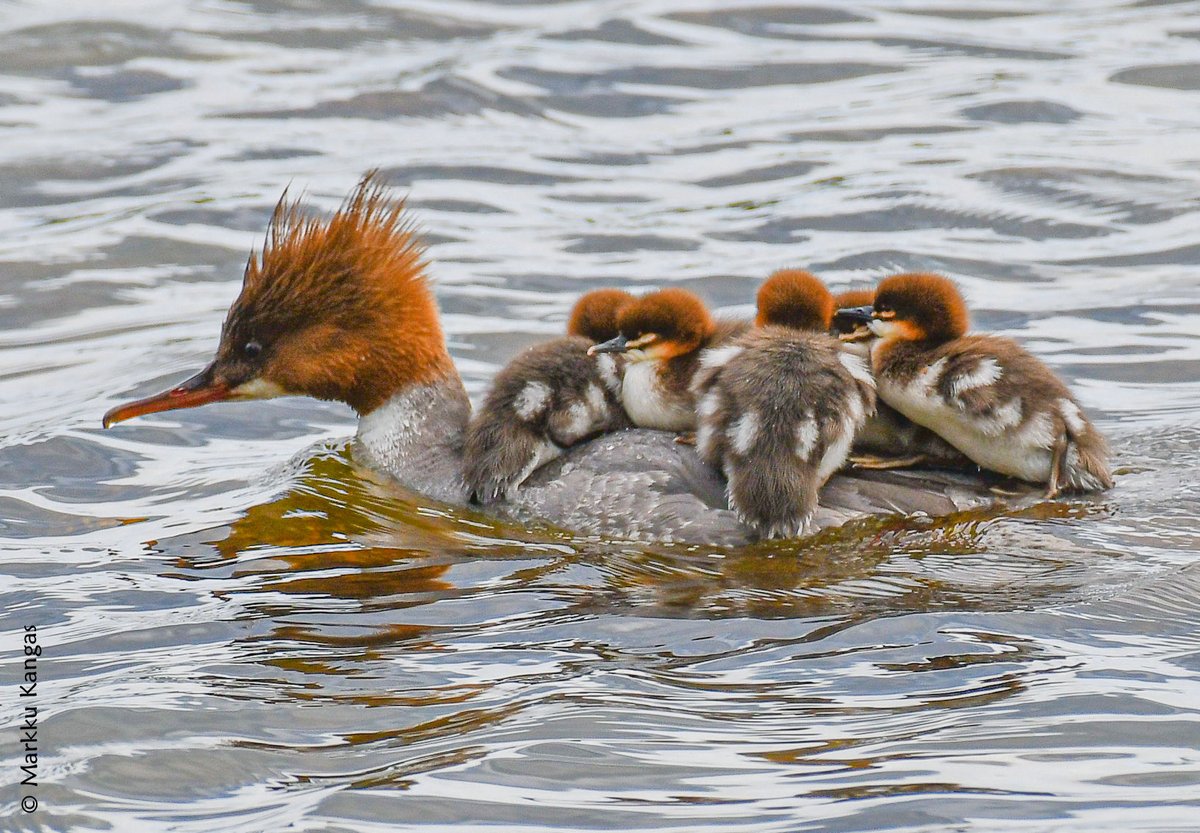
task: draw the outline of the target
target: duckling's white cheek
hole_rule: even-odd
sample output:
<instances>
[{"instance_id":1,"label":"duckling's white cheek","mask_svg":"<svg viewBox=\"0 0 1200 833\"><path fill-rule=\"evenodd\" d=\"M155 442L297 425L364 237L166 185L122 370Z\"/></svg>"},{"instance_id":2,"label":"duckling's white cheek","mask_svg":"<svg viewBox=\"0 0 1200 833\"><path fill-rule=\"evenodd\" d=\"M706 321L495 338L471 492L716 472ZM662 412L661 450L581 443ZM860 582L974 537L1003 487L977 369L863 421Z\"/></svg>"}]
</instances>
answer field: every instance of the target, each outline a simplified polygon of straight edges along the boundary
<instances>
[{"instance_id":1,"label":"duckling's white cheek","mask_svg":"<svg viewBox=\"0 0 1200 833\"><path fill-rule=\"evenodd\" d=\"M872 333L881 338L886 338L900 334L894 322L877 319L873 319L867 324Z\"/></svg>"},{"instance_id":2,"label":"duckling's white cheek","mask_svg":"<svg viewBox=\"0 0 1200 833\"><path fill-rule=\"evenodd\" d=\"M287 391L278 384L259 377L242 384L231 391L231 398L244 399L269 399L288 395Z\"/></svg>"}]
</instances>

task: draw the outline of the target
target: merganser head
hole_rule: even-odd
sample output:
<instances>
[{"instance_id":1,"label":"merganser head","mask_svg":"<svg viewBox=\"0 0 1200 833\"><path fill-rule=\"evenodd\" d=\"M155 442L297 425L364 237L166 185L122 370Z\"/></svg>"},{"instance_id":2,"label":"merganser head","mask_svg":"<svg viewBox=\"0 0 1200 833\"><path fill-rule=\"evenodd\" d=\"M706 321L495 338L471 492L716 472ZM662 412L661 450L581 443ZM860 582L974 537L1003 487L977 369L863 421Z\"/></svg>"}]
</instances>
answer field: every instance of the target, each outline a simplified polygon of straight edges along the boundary
<instances>
[{"instance_id":1,"label":"merganser head","mask_svg":"<svg viewBox=\"0 0 1200 833\"><path fill-rule=\"evenodd\" d=\"M773 325L804 331L825 332L829 330L835 307L833 297L823 282L813 274L803 270L786 269L774 272L760 287L757 294L757 314L755 324L759 327Z\"/></svg>"},{"instance_id":2,"label":"merganser head","mask_svg":"<svg viewBox=\"0 0 1200 833\"><path fill-rule=\"evenodd\" d=\"M309 216L283 196L275 208L260 257L252 252L246 266L242 290L227 314L215 358L207 368L171 390L111 409L102 420L105 427L137 416L226 400L301 395L345 402L361 414L369 413L405 386L441 379L456 372L447 352L435 301L424 272L423 247L415 236L402 201L392 202L373 171L364 176L337 212L327 220Z\"/></svg>"},{"instance_id":3,"label":"merganser head","mask_svg":"<svg viewBox=\"0 0 1200 833\"><path fill-rule=\"evenodd\" d=\"M681 288L667 288L641 297L621 308L617 316L618 336L589 348L589 354L608 352L628 353L631 361L656 360L664 361L699 350L713 333L714 325L705 303L695 294Z\"/></svg>"},{"instance_id":4,"label":"merganser head","mask_svg":"<svg viewBox=\"0 0 1200 833\"><path fill-rule=\"evenodd\" d=\"M969 318L965 303L954 283L944 276L930 273L909 273L887 277L877 287L873 306L839 310L840 315L852 321L865 321L873 333L880 338L940 343L960 337L968 331Z\"/></svg>"},{"instance_id":5,"label":"merganser head","mask_svg":"<svg viewBox=\"0 0 1200 833\"><path fill-rule=\"evenodd\" d=\"M617 315L620 309L636 299L630 292L614 288L603 288L590 291L581 296L572 308L567 325L567 334L573 336L582 336L596 343L608 341L618 335Z\"/></svg>"}]
</instances>

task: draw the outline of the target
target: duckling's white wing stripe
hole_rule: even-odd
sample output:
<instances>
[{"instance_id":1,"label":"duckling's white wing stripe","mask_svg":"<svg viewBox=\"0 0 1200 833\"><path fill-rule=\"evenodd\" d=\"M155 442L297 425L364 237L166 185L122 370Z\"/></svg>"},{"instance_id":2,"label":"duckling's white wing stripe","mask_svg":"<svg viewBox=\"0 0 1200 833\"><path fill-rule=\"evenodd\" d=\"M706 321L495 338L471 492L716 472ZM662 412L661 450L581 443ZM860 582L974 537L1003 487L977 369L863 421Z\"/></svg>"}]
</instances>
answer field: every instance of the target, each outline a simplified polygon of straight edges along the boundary
<instances>
[{"instance_id":1,"label":"duckling's white wing stripe","mask_svg":"<svg viewBox=\"0 0 1200 833\"><path fill-rule=\"evenodd\" d=\"M729 362L735 356L742 352L743 347L738 345L728 345L723 347L705 350L701 353L700 360L700 364L702 368L714 368L723 366Z\"/></svg>"},{"instance_id":2,"label":"duckling's white wing stripe","mask_svg":"<svg viewBox=\"0 0 1200 833\"><path fill-rule=\"evenodd\" d=\"M549 400L551 392L548 386L541 382L534 381L527 384L516 398L514 404L514 409L519 417L524 420L531 420L540 414L545 408Z\"/></svg>"},{"instance_id":3,"label":"duckling's white wing stripe","mask_svg":"<svg viewBox=\"0 0 1200 833\"><path fill-rule=\"evenodd\" d=\"M1076 435L1083 434L1087 427L1080 408L1072 401L1066 398L1058 400L1057 404L1064 421L1071 432Z\"/></svg>"},{"instance_id":4,"label":"duckling's white wing stripe","mask_svg":"<svg viewBox=\"0 0 1200 833\"><path fill-rule=\"evenodd\" d=\"M752 449L758 437L759 431L759 418L757 413L753 411L748 411L735 422L730 431L730 440L735 453L745 457Z\"/></svg>"},{"instance_id":5,"label":"duckling's white wing stripe","mask_svg":"<svg viewBox=\"0 0 1200 833\"><path fill-rule=\"evenodd\" d=\"M795 452L798 459L802 461L807 462L819 438L819 433L816 421L810 415L798 424L795 430L796 441Z\"/></svg>"},{"instance_id":6,"label":"duckling's white wing stripe","mask_svg":"<svg viewBox=\"0 0 1200 833\"><path fill-rule=\"evenodd\" d=\"M1002 369L997 361L991 358L984 358L971 371L958 373L949 382L949 392L952 397L958 398L966 391L987 387L999 381L1003 373Z\"/></svg>"}]
</instances>

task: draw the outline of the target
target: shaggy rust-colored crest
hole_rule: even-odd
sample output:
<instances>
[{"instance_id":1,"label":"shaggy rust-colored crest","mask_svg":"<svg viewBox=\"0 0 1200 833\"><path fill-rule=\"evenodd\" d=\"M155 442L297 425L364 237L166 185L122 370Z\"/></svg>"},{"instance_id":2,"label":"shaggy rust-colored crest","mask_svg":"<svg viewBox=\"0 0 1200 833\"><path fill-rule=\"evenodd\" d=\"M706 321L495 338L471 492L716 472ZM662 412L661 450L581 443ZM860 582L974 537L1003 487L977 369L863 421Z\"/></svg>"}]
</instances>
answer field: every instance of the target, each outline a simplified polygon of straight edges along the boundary
<instances>
[{"instance_id":1,"label":"shaggy rust-colored crest","mask_svg":"<svg viewBox=\"0 0 1200 833\"><path fill-rule=\"evenodd\" d=\"M785 269L774 272L760 287L757 294L757 308L756 325L760 327L769 325L782 326L802 331L824 332L829 329L835 309L833 298L824 283L812 273L802 270Z\"/></svg>"},{"instance_id":2,"label":"shaggy rust-colored crest","mask_svg":"<svg viewBox=\"0 0 1200 833\"><path fill-rule=\"evenodd\" d=\"M915 339L932 341L938 343L961 337L969 329L969 317L965 303L955 284L944 276L931 273L908 273L886 277L877 287L874 305L875 313L881 317L893 314L896 321L910 325Z\"/></svg>"},{"instance_id":3,"label":"shaggy rust-colored crest","mask_svg":"<svg viewBox=\"0 0 1200 833\"><path fill-rule=\"evenodd\" d=\"M567 335L581 336L597 343L610 340L618 335L617 316L622 308L635 300L634 296L623 290L612 288L604 288L590 291L581 296L572 308L567 325Z\"/></svg>"},{"instance_id":4,"label":"shaggy rust-colored crest","mask_svg":"<svg viewBox=\"0 0 1200 833\"><path fill-rule=\"evenodd\" d=\"M673 354L681 354L698 348L710 337L715 326L704 302L692 292L679 288L668 288L645 295L626 306L617 314L620 333L630 340L652 333L658 336L658 344L669 343Z\"/></svg>"},{"instance_id":5,"label":"shaggy rust-colored crest","mask_svg":"<svg viewBox=\"0 0 1200 833\"><path fill-rule=\"evenodd\" d=\"M415 235L402 201L392 201L373 171L364 176L336 213L327 219L310 216L284 196L276 206L261 255L250 254L241 293L227 315L217 360L245 361L252 351L257 376L292 393L342 401L367 414L405 385L430 381L453 372L438 319L436 303L424 272L423 247Z\"/></svg>"}]
</instances>

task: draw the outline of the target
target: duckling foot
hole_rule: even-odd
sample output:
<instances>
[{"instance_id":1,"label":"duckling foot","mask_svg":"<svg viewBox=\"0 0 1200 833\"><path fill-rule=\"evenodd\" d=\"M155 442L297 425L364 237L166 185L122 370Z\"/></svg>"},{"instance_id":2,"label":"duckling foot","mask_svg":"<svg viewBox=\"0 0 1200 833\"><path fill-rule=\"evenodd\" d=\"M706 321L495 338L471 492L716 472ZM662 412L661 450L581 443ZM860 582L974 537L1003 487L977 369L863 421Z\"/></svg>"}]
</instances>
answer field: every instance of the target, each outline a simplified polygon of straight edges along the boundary
<instances>
[{"instance_id":1,"label":"duckling foot","mask_svg":"<svg viewBox=\"0 0 1200 833\"><path fill-rule=\"evenodd\" d=\"M1044 496L1046 500L1051 500L1057 497L1061 491L1060 482L1060 475L1063 470L1067 448L1065 436L1056 443L1053 451L1050 476Z\"/></svg>"},{"instance_id":2,"label":"duckling foot","mask_svg":"<svg viewBox=\"0 0 1200 833\"><path fill-rule=\"evenodd\" d=\"M994 484L989 487L988 491L999 497L1012 498L1020 497L1029 493L1013 488L1008 488L999 484Z\"/></svg>"},{"instance_id":3,"label":"duckling foot","mask_svg":"<svg viewBox=\"0 0 1200 833\"><path fill-rule=\"evenodd\" d=\"M910 468L926 464L930 461L925 454L915 454L905 457L885 457L874 455L854 455L848 458L849 462L857 468L873 470L889 470Z\"/></svg>"},{"instance_id":4,"label":"duckling foot","mask_svg":"<svg viewBox=\"0 0 1200 833\"><path fill-rule=\"evenodd\" d=\"M693 432L684 432L679 434L674 438L674 442L681 445L696 446L696 432L692 431Z\"/></svg>"}]
</instances>

